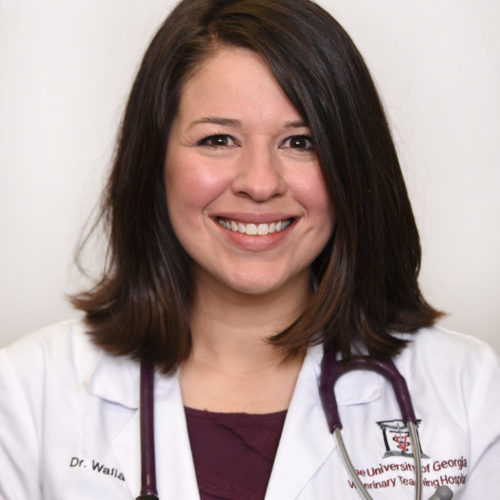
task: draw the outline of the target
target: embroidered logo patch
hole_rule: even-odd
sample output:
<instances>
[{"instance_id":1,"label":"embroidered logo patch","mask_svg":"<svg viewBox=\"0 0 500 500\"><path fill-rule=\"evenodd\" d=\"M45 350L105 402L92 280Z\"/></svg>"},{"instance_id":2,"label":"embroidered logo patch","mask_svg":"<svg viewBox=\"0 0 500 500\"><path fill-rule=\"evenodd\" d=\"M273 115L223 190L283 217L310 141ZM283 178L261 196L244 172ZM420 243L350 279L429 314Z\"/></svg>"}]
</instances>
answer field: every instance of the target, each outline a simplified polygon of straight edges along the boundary
<instances>
[{"instance_id":1,"label":"embroidered logo patch","mask_svg":"<svg viewBox=\"0 0 500 500\"><path fill-rule=\"evenodd\" d=\"M377 422L382 431L386 451L383 458L395 456L413 457L413 444L411 441L408 428L404 421L395 419L397 420L390 420ZM420 450L422 458L430 458L422 451L421 444L420 446ZM418 427L421 421L422 420L417 420L417 434L418 432Z\"/></svg>"}]
</instances>

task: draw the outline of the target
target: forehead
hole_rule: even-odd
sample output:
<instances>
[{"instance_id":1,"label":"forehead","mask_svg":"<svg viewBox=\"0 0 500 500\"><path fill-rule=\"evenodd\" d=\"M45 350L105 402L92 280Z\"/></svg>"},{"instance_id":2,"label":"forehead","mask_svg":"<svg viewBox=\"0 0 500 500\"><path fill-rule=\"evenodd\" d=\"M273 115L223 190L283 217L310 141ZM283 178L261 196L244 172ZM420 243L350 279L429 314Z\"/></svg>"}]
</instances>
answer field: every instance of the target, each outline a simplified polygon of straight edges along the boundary
<instances>
[{"instance_id":1,"label":"forehead","mask_svg":"<svg viewBox=\"0 0 500 500\"><path fill-rule=\"evenodd\" d=\"M179 111L180 115L187 113L249 113L259 114L261 119L277 114L284 114L289 119L299 120L300 116L291 103L263 58L257 53L248 49L236 47L222 47L217 49L196 66L183 85L180 96Z\"/></svg>"}]
</instances>

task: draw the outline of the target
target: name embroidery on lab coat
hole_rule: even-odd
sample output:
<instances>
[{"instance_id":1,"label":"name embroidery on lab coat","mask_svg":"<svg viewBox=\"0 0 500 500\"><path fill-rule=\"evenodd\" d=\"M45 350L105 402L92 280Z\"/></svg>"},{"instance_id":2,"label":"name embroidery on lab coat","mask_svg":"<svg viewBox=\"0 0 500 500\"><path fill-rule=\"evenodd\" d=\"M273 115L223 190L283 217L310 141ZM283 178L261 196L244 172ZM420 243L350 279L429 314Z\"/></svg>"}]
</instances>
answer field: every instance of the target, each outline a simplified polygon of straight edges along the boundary
<instances>
[{"instance_id":1,"label":"name embroidery on lab coat","mask_svg":"<svg viewBox=\"0 0 500 500\"><path fill-rule=\"evenodd\" d=\"M102 463L94 459L92 459L91 463L87 464L87 461L78 457L73 456L70 461L69 468L78 468L89 469L95 472L99 473L116 478L122 481L125 481L125 478L122 472L121 472L116 468L110 468L106 466Z\"/></svg>"}]
</instances>

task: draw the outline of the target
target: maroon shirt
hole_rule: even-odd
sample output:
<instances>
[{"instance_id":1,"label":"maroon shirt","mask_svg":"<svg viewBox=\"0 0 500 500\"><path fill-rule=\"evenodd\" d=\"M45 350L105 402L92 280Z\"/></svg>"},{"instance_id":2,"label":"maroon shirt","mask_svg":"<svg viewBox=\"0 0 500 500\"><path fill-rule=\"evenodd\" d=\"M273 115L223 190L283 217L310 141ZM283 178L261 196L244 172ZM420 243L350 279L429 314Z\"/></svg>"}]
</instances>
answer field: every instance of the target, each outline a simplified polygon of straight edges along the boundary
<instances>
[{"instance_id":1,"label":"maroon shirt","mask_svg":"<svg viewBox=\"0 0 500 500\"><path fill-rule=\"evenodd\" d=\"M189 408L185 408L188 430L201 500L260 500L264 499L286 415L286 411L267 414L217 413Z\"/></svg>"}]
</instances>

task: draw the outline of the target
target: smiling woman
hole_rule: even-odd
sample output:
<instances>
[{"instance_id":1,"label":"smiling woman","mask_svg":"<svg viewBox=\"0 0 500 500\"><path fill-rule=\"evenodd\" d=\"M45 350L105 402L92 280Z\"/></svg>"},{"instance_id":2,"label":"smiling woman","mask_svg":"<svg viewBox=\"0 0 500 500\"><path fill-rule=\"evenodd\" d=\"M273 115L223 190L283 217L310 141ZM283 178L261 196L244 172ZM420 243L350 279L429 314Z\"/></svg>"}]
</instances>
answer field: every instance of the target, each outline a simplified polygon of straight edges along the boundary
<instances>
[{"instance_id":1,"label":"smiling woman","mask_svg":"<svg viewBox=\"0 0 500 500\"><path fill-rule=\"evenodd\" d=\"M85 313L85 321L55 325L18 342L0 353L0 496L19 499L78 498L151 498L248 500L370 498L367 488L399 498L420 498L446 486L471 498L494 496L493 470L499 459L499 365L487 345L433 326L441 314L427 303L419 290L420 243L405 185L380 101L363 59L339 23L309 0L182 0L162 25L144 56L126 108L113 167L103 198L101 221L109 230L108 266L94 287L73 297L73 304ZM350 424L345 436L355 464L346 455L340 432L340 417ZM446 472L432 468L425 460L450 464ZM419 397L413 407L407 388ZM156 487L155 448L159 475ZM378 477L363 484L360 477ZM345 373L360 368L372 371Z\"/></svg>"},{"instance_id":2,"label":"smiling woman","mask_svg":"<svg viewBox=\"0 0 500 500\"><path fill-rule=\"evenodd\" d=\"M304 300L308 300L310 289L310 267L333 233L333 211L309 131L261 57L249 49L221 47L210 56L186 83L181 96L178 113L170 131L165 164L166 199L171 223L180 243L193 260L193 269L197 300L209 292L213 304L216 285L226 287L225 300L230 293L278 295L290 287ZM287 303L296 307L301 301L294 300ZM285 317L289 317L292 311L283 311ZM224 300L217 309L224 310ZM296 311L305 309L305 302Z\"/></svg>"},{"instance_id":3,"label":"smiling woman","mask_svg":"<svg viewBox=\"0 0 500 500\"><path fill-rule=\"evenodd\" d=\"M417 280L420 263L419 239L399 164L380 101L362 57L339 24L315 4L309 2L229 1L199 1L181 2L156 35L143 60L127 106L115 162L103 207L103 220L110 220L109 268L96 288L73 298L75 305L85 311L92 336L99 345L117 354L132 355L155 362L166 374L191 355L195 305L202 278L232 276L232 286L241 293L243 315L261 318L259 334L288 355L299 354L311 343L335 344L345 358L352 356L352 345L360 341L372 355L394 355L407 343L389 331L411 332L432 324L440 314L427 304L420 293ZM280 284L315 283L299 301L278 293L272 297L288 305L290 313L272 321L263 319L281 309L271 306L266 291L278 290ZM267 305L250 314L249 300ZM255 237L261 224L269 224L268 234ZM315 225L315 217L325 217L323 224ZM223 303L221 317L227 318L227 308ZM212 254L212 261L198 261ZM307 148L292 147L307 143Z\"/></svg>"}]
</instances>

